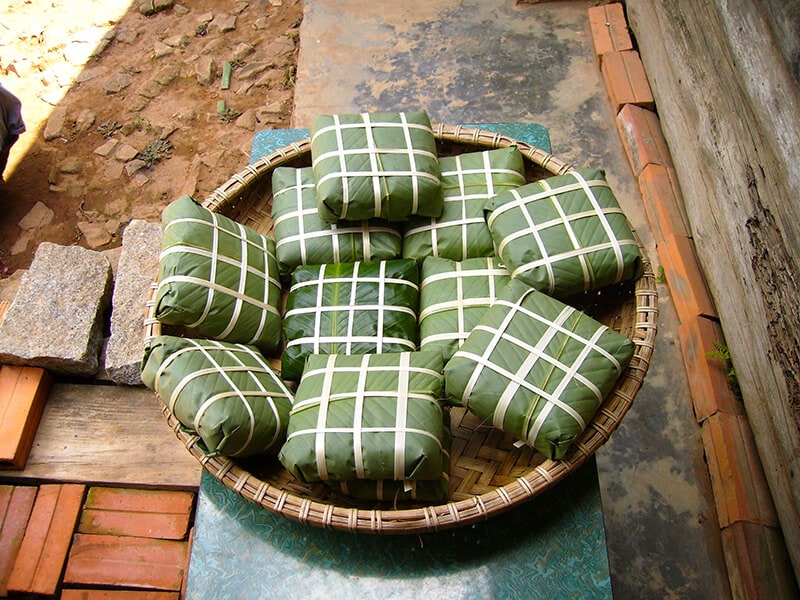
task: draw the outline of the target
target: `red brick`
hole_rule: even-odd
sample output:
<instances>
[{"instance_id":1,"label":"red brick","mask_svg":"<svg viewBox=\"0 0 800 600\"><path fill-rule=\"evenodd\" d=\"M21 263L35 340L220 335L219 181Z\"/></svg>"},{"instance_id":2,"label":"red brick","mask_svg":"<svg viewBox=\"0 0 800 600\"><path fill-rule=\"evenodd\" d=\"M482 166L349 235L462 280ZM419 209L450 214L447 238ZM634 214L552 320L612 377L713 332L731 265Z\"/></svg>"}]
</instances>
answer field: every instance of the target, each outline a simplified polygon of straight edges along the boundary
<instances>
[{"instance_id":1,"label":"red brick","mask_svg":"<svg viewBox=\"0 0 800 600\"><path fill-rule=\"evenodd\" d=\"M36 496L37 488L33 486L0 486L0 597L5 597L7 593L7 583L23 539L28 521Z\"/></svg>"},{"instance_id":2,"label":"red brick","mask_svg":"<svg viewBox=\"0 0 800 600\"><path fill-rule=\"evenodd\" d=\"M64 579L64 584L81 585L130 587L159 590L180 591L185 571L188 552L188 542L124 536L78 534L74 538L67 563Z\"/></svg>"},{"instance_id":3,"label":"red brick","mask_svg":"<svg viewBox=\"0 0 800 600\"><path fill-rule=\"evenodd\" d=\"M84 590L72 589L64 589L60 595L61 600L178 600L182 596L177 592L153 591L107 590L88 589Z\"/></svg>"},{"instance_id":4,"label":"red brick","mask_svg":"<svg viewBox=\"0 0 800 600\"><path fill-rule=\"evenodd\" d=\"M638 52L632 50L611 52L604 54L601 64L601 70L615 115L625 104L634 104L649 109L654 109L654 99Z\"/></svg>"},{"instance_id":5,"label":"red brick","mask_svg":"<svg viewBox=\"0 0 800 600\"><path fill-rule=\"evenodd\" d=\"M591 31L596 54L600 57L608 52L617 51L632 50L633 46L625 16L622 3L610 4L588 8Z\"/></svg>"},{"instance_id":6,"label":"red brick","mask_svg":"<svg viewBox=\"0 0 800 600\"><path fill-rule=\"evenodd\" d=\"M51 595L56 591L82 502L85 486L73 484L50 484L40 486L22 543L8 583L8 591L15 592Z\"/></svg>"},{"instance_id":7,"label":"red brick","mask_svg":"<svg viewBox=\"0 0 800 600\"><path fill-rule=\"evenodd\" d=\"M638 180L646 213L657 243L663 243L666 238L671 235L690 237L690 230L684 208L684 204L674 168L651 164L645 167Z\"/></svg>"},{"instance_id":8,"label":"red brick","mask_svg":"<svg viewBox=\"0 0 800 600\"><path fill-rule=\"evenodd\" d=\"M46 370L36 367L14 366L5 365L0 368L0 465L6 468L24 469L52 382Z\"/></svg>"},{"instance_id":9,"label":"red brick","mask_svg":"<svg viewBox=\"0 0 800 600\"><path fill-rule=\"evenodd\" d=\"M743 416L719 412L704 420L701 426L701 433L713 489L720 527L727 527L737 522L750 522L773 526L778 526L774 505L767 484L762 465L758 456L748 420Z\"/></svg>"},{"instance_id":10,"label":"red brick","mask_svg":"<svg viewBox=\"0 0 800 600\"><path fill-rule=\"evenodd\" d=\"M754 523L738 522L721 530L722 542L733 598L761 599L766 600L798 598L800 594L794 576L783 536L780 529Z\"/></svg>"},{"instance_id":11,"label":"red brick","mask_svg":"<svg viewBox=\"0 0 800 600\"><path fill-rule=\"evenodd\" d=\"M687 374L696 417L699 423L717 412L723 412L742 415L745 413L742 401L736 398L730 387L725 366L722 360L707 357L707 353L715 350L714 342L725 344L723 332L718 323L703 317L697 317L692 320L681 323L677 329L681 341L683 361Z\"/></svg>"},{"instance_id":12,"label":"red brick","mask_svg":"<svg viewBox=\"0 0 800 600\"><path fill-rule=\"evenodd\" d=\"M706 285L705 280L694 250L693 242L684 236L669 235L661 244L657 244L657 250L678 316L681 322L689 322L699 315L714 319L718 318L714 304Z\"/></svg>"},{"instance_id":13,"label":"red brick","mask_svg":"<svg viewBox=\"0 0 800 600\"><path fill-rule=\"evenodd\" d=\"M193 496L190 492L93 487L88 492L78 531L84 533L105 534L179 540L184 538L187 532L192 510Z\"/></svg>"},{"instance_id":14,"label":"red brick","mask_svg":"<svg viewBox=\"0 0 800 600\"><path fill-rule=\"evenodd\" d=\"M627 104L621 108L616 118L616 124L634 175L639 176L644 168L651 163L668 167L673 167L671 155L662 131L659 119L655 112L633 104Z\"/></svg>"}]
</instances>

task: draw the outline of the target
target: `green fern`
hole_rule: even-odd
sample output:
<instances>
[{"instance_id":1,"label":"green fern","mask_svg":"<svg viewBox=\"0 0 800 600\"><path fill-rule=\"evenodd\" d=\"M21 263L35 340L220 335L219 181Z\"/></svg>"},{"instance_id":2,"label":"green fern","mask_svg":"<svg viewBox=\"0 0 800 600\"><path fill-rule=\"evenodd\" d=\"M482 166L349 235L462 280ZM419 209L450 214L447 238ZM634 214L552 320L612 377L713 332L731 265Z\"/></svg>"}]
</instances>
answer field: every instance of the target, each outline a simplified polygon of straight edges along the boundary
<instances>
[{"instance_id":1,"label":"green fern","mask_svg":"<svg viewBox=\"0 0 800 600\"><path fill-rule=\"evenodd\" d=\"M716 350L706 352L705 356L709 358L722 361L727 371L726 375L732 391L737 398L741 399L741 393L735 369L732 363L732 358L730 350L726 345L712 339L712 344Z\"/></svg>"}]
</instances>

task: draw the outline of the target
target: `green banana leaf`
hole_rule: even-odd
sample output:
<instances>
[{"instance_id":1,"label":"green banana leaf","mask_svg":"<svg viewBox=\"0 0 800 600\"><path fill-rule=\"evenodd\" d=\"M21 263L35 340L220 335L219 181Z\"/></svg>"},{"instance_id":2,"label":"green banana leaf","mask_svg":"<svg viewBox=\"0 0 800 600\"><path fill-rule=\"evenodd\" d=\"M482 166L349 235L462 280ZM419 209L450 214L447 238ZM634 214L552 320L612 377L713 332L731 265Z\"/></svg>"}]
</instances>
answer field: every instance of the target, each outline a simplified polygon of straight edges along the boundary
<instances>
[{"instance_id":1,"label":"green banana leaf","mask_svg":"<svg viewBox=\"0 0 800 600\"><path fill-rule=\"evenodd\" d=\"M531 288L519 280L512 280L446 366L444 372L447 397L451 402L464 405L477 416L495 427L515 436L547 457L557 460L564 457L579 434L583 431L630 361L634 348L633 342L577 310Z\"/></svg>"},{"instance_id":2,"label":"green banana leaf","mask_svg":"<svg viewBox=\"0 0 800 600\"><path fill-rule=\"evenodd\" d=\"M343 263L297 267L293 273L291 287L287 298L284 326L286 346L282 356L282 376L289 380L299 380L307 357L311 354L363 354L407 351L417 349L418 270L414 260L400 259L391 261Z\"/></svg>"},{"instance_id":3,"label":"green banana leaf","mask_svg":"<svg viewBox=\"0 0 800 600\"><path fill-rule=\"evenodd\" d=\"M253 346L170 336L157 336L148 343L143 362L142 378L146 385L157 392L163 403L169 407L183 427L200 435L206 454L239 457L267 454L277 454L284 441L293 399L291 392L270 367L261 353Z\"/></svg>"},{"instance_id":4,"label":"green banana leaf","mask_svg":"<svg viewBox=\"0 0 800 600\"><path fill-rule=\"evenodd\" d=\"M419 333L421 350L439 350L447 361L456 352L510 280L509 272L494 258L473 258L458 262L443 258L428 257L423 264L420 291Z\"/></svg>"},{"instance_id":5,"label":"green banana leaf","mask_svg":"<svg viewBox=\"0 0 800 600\"><path fill-rule=\"evenodd\" d=\"M486 201L503 191L517 188L525 184L523 157L515 146L440 158L444 202L441 216L432 218L412 217L406 225L403 240L403 258L416 258L420 264L428 256L436 256L460 261L471 258L492 256L494 252L493 240L485 221L484 208Z\"/></svg>"},{"instance_id":6,"label":"green banana leaf","mask_svg":"<svg viewBox=\"0 0 800 600\"><path fill-rule=\"evenodd\" d=\"M311 127L311 150L313 171L315 179L319 214L324 221L333 222L340 220L361 220L378 217L391 221L403 221L413 214L438 217L442 211L441 174L435 140L428 115L423 111L416 112L322 115L315 118Z\"/></svg>"},{"instance_id":7,"label":"green banana leaf","mask_svg":"<svg viewBox=\"0 0 800 600\"><path fill-rule=\"evenodd\" d=\"M220 214L213 213L197 203L190 196L183 196L166 207L162 214L163 234L159 268L159 282L155 298L155 316L160 322L190 328L199 336L254 345L265 352L276 350L280 343L281 320L279 311L281 291L273 240Z\"/></svg>"},{"instance_id":8,"label":"green banana leaf","mask_svg":"<svg viewBox=\"0 0 800 600\"><path fill-rule=\"evenodd\" d=\"M388 260L402 257L402 237L399 231L384 221L376 219L365 221L340 221L334 224L323 221L318 214L315 186L312 168L297 169L288 167L279 167L274 170L272 177L273 198L272 205L273 232L279 269L282 277L287 278L296 266L346 262Z\"/></svg>"},{"instance_id":9,"label":"green banana leaf","mask_svg":"<svg viewBox=\"0 0 800 600\"><path fill-rule=\"evenodd\" d=\"M447 432L440 402L442 391L442 356L437 352L404 352L380 354L311 356L295 396L295 404L291 412L286 442L278 457L287 470L303 482L367 480L388 480L410 484L412 480L440 482L447 469Z\"/></svg>"},{"instance_id":10,"label":"green banana leaf","mask_svg":"<svg viewBox=\"0 0 800 600\"><path fill-rule=\"evenodd\" d=\"M643 265L638 244L627 219L606 180L604 170L584 169L542 180L497 195L486 203L487 224L492 234L497 253L514 278L518 278L539 290L563 300L578 293L637 278L643 273Z\"/></svg>"}]
</instances>

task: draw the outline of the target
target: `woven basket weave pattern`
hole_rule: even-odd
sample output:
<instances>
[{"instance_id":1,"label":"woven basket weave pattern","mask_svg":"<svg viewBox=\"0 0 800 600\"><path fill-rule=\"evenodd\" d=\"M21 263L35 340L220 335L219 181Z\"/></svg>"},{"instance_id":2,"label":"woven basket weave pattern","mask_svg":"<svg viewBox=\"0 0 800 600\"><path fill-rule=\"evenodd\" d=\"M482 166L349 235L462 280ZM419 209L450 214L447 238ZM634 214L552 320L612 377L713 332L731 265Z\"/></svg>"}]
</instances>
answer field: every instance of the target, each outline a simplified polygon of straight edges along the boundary
<instances>
[{"instance_id":1,"label":"woven basket weave pattern","mask_svg":"<svg viewBox=\"0 0 800 600\"><path fill-rule=\"evenodd\" d=\"M234 492L275 513L302 523L343 531L394 534L436 531L483 520L536 496L580 467L611 435L629 409L645 378L654 347L658 314L655 278L649 261L644 258L645 274L634 283L621 285L583 296L576 306L635 342L634 358L565 460L546 460L527 446L515 447L511 437L483 422L462 408L451 409L452 440L449 500L445 504L387 507L334 495L325 484L307 485L296 480L276 461L248 461L206 456L197 444L198 437L185 431L168 408L162 409L171 428L204 468ZM278 166L310 166L310 140L302 140L263 157L236 174L211 194L204 205L264 234L271 233L271 171ZM541 149L497 133L460 126L435 125L434 132L441 156L516 145L525 157L527 181L565 173L572 167ZM145 338L150 338L162 332L150 309L145 320ZM152 296L147 306L152 309Z\"/></svg>"}]
</instances>

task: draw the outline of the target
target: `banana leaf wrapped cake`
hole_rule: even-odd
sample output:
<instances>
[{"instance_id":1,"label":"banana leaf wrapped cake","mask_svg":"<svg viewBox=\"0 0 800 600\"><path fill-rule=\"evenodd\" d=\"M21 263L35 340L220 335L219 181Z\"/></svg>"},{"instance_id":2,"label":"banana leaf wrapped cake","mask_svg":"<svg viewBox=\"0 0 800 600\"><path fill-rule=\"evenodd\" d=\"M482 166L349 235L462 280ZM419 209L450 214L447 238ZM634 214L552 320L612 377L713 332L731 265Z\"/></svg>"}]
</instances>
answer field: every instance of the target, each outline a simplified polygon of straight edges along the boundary
<instances>
[{"instance_id":1,"label":"banana leaf wrapped cake","mask_svg":"<svg viewBox=\"0 0 800 600\"><path fill-rule=\"evenodd\" d=\"M294 271L287 301L284 322L286 346L282 356L282 374L286 379L299 380L307 357L314 354L360 354L393 352L415 350L417 346L418 268L413 260L401 259L392 261L344 263L299 267Z\"/></svg>"},{"instance_id":2,"label":"banana leaf wrapped cake","mask_svg":"<svg viewBox=\"0 0 800 600\"><path fill-rule=\"evenodd\" d=\"M300 168L280 167L275 170L272 179L273 198L272 209L273 230L277 262L282 277L288 277L296 266L397 259L402 256L402 236L398 229L385 221L374 219L363 221L341 221L330 223L323 220L318 213L315 182L312 167Z\"/></svg>"},{"instance_id":3,"label":"banana leaf wrapped cake","mask_svg":"<svg viewBox=\"0 0 800 600\"><path fill-rule=\"evenodd\" d=\"M439 352L403 352L382 354L310 356L297 391L295 404L291 413L287 440L279 455L280 461L294 476L304 482L336 481L340 489L357 480L370 482L370 486L377 486L377 482L395 482L395 489L410 493L423 482L428 482L427 497L443 498L447 492L448 441L441 403L443 360Z\"/></svg>"}]
</instances>

